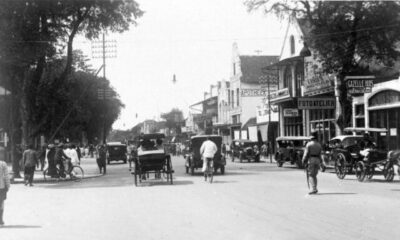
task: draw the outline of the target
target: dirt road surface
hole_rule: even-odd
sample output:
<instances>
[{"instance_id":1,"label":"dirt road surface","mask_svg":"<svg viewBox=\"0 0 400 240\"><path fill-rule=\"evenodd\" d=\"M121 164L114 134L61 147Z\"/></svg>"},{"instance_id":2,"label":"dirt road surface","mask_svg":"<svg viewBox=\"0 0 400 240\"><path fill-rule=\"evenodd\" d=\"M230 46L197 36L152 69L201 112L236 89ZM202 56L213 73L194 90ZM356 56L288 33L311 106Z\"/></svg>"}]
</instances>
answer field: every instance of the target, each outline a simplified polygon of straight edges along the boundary
<instances>
[{"instance_id":1,"label":"dirt road surface","mask_svg":"<svg viewBox=\"0 0 400 240\"><path fill-rule=\"evenodd\" d=\"M135 187L133 178L128 169L128 165L116 163L108 166L107 175L76 182L68 182L36 183L34 187L27 187L22 184L14 184L5 203L5 226L0 229L0 240L38 239L43 240L76 240L165 239L227 239L231 240L262 239L322 239L326 240L349 239L400 239L400 183L397 177L393 183L385 183L380 175L369 181L360 183L352 175L340 181L332 171L319 174L319 194L314 196L307 195L308 191L304 172L288 165L281 168L264 161L260 163L228 163L225 175L216 174L213 185L205 182L201 174L187 175L184 169L184 159L180 157L173 157L173 165L175 170L174 184L170 185L164 180L151 179ZM86 171L97 171L94 159L85 159L83 165Z\"/></svg>"}]
</instances>

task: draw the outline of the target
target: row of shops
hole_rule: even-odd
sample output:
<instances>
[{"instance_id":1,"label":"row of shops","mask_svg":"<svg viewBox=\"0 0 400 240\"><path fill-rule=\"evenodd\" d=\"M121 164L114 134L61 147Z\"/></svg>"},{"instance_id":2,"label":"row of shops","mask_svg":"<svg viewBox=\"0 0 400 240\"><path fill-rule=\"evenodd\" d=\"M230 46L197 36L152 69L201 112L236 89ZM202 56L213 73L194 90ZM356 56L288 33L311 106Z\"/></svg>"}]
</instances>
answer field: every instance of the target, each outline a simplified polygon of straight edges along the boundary
<instances>
[{"instance_id":1,"label":"row of shops","mask_svg":"<svg viewBox=\"0 0 400 240\"><path fill-rule=\"evenodd\" d=\"M400 87L399 70L391 69L390 74L374 75L348 76L343 80L339 80L334 74L327 74L323 72L321 63L314 58L312 52L303 40L307 30L297 21L290 21L287 31L280 56L249 56L239 54L237 43L233 45L232 69L229 81L219 81L214 93L210 91L210 98L203 100L203 108L197 115L197 123L203 126L205 133L212 133L222 135L225 143L229 144L234 139L247 139L260 142L268 142L273 146L277 136L307 136L317 130L320 142L326 143L333 137L344 134L338 123L344 119L351 119L347 127L380 128L386 128L386 132L375 133L374 138L389 149L400 149ZM351 112L342 112L342 108L339 98L344 88L347 93L347 98L351 105ZM213 105L207 104L212 99Z\"/></svg>"}]
</instances>

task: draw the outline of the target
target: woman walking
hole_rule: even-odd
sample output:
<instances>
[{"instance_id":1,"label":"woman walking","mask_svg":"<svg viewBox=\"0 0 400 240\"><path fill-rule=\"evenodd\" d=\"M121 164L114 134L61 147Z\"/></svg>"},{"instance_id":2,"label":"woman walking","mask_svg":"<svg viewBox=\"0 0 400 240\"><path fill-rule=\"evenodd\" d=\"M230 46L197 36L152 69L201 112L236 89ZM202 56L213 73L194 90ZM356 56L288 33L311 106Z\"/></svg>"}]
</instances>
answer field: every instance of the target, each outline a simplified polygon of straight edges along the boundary
<instances>
[{"instance_id":1,"label":"woman walking","mask_svg":"<svg viewBox=\"0 0 400 240\"><path fill-rule=\"evenodd\" d=\"M4 225L3 215L4 211L4 201L5 201L7 197L7 193L10 187L10 179L9 177L7 164L2 160L0 160L0 227Z\"/></svg>"}]
</instances>

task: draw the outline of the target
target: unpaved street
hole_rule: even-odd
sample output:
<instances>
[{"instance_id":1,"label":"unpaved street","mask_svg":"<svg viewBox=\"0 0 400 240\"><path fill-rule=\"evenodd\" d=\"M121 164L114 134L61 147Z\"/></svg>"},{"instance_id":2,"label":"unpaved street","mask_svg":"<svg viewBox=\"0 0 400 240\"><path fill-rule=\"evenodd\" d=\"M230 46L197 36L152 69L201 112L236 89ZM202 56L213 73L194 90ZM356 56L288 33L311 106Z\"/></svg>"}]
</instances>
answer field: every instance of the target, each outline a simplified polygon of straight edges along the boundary
<instances>
[{"instance_id":1,"label":"unpaved street","mask_svg":"<svg viewBox=\"0 0 400 240\"><path fill-rule=\"evenodd\" d=\"M343 180L339 180L334 173L321 173L319 177L320 195L308 196L304 172L289 166L278 168L275 164L265 163L228 163L225 175L216 175L213 184L206 183L200 173L193 176L184 174L183 158L174 156L173 161L175 172L173 185L158 181L152 180L138 187L134 186L127 164L113 164L108 167L108 175L100 177L87 179L81 182L37 183L32 189L21 184L13 184L6 203L5 220L6 226L0 229L0 240L27 239L87 239L91 240L148 239L311 239L398 239L400 235L398 228L400 221L400 183L397 177L393 183L385 183L382 176L376 176L373 180L363 183L356 181L354 176L350 176ZM86 159L84 166L87 171L95 171L95 163L93 159Z\"/></svg>"}]
</instances>

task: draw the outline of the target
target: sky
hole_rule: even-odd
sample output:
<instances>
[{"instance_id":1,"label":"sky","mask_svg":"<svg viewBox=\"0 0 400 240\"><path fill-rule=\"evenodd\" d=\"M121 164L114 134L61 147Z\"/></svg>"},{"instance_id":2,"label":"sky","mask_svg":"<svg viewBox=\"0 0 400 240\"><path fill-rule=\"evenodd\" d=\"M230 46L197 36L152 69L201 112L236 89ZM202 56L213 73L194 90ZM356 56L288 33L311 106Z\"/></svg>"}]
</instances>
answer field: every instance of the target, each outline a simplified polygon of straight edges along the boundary
<instances>
[{"instance_id":1,"label":"sky","mask_svg":"<svg viewBox=\"0 0 400 240\"><path fill-rule=\"evenodd\" d=\"M125 106L118 120L114 123L113 128L124 130L132 128L138 123L148 119L160 120L160 114L168 112L175 107L181 109L186 117L189 110L189 106L204 99L204 91L209 91L211 85L223 79L229 80L231 73L232 46L235 41L238 45L240 54L251 55L279 55L287 23L278 21L275 16L267 16L260 11L249 13L242 0L137 0L145 14L137 20L139 25L131 27L129 31L119 34L108 34L105 40L117 40L117 56L106 60L106 75L117 92ZM91 43L83 38L76 41L74 47L82 50L91 58ZM91 63L96 70L102 65L102 59L92 59ZM176 84L172 81L174 73L176 77Z\"/></svg>"}]
</instances>

